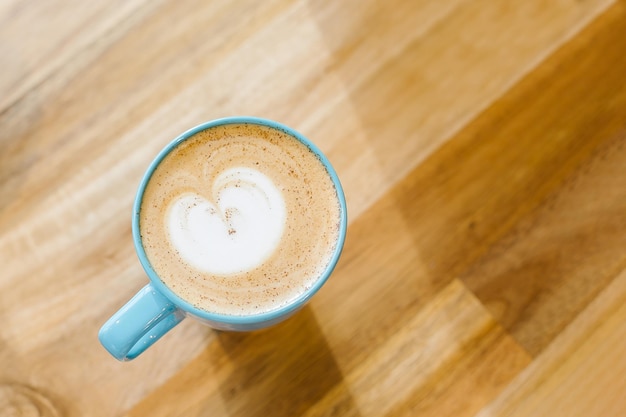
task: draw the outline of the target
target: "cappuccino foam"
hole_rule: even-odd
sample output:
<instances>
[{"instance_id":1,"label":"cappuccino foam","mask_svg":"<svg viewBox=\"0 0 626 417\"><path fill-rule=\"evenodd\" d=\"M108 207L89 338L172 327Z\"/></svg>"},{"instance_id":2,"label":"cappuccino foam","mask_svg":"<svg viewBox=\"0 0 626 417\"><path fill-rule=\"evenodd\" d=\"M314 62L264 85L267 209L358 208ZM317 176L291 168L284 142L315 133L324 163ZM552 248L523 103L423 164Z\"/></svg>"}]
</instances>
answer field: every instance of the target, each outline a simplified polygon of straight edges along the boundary
<instances>
[{"instance_id":1,"label":"cappuccino foam","mask_svg":"<svg viewBox=\"0 0 626 417\"><path fill-rule=\"evenodd\" d=\"M339 232L340 208L336 189L324 165L308 147L288 134L272 128L251 124L230 124L210 128L196 134L175 147L157 166L145 188L140 211L140 232L144 249L151 265L166 286L199 309L225 315L249 315L275 310L295 299L313 285L325 270L335 250Z\"/></svg>"}]
</instances>

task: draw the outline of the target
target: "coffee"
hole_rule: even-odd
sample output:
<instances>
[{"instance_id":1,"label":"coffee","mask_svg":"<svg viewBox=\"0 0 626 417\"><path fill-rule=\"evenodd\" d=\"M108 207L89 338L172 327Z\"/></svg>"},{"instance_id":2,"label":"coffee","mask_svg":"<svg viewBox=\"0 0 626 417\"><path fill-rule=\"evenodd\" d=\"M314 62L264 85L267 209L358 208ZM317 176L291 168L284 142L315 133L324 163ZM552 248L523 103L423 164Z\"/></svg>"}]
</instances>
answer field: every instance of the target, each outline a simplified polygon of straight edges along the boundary
<instances>
[{"instance_id":1,"label":"coffee","mask_svg":"<svg viewBox=\"0 0 626 417\"><path fill-rule=\"evenodd\" d=\"M143 246L150 264L165 285L182 298L201 310L226 315L250 315L271 311L287 304L308 290L323 273L334 254L339 234L340 212L339 198L330 175L315 153L294 137L280 130L255 124L227 124L210 128L195 134L175 147L159 164L148 181L141 204L139 226Z\"/></svg>"}]
</instances>

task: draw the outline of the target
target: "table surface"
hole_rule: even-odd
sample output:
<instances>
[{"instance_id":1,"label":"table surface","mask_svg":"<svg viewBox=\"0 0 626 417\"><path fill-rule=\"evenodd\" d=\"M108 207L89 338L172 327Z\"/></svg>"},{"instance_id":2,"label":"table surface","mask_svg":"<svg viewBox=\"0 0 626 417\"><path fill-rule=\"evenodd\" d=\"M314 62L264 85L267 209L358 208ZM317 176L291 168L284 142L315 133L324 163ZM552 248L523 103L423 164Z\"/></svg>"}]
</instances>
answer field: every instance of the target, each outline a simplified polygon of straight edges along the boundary
<instances>
[{"instance_id":1,"label":"table surface","mask_svg":"<svg viewBox=\"0 0 626 417\"><path fill-rule=\"evenodd\" d=\"M97 416L625 416L626 408L626 2L604 0L510 1L472 0L360 1L156 1L4 0L0 5L0 406L0 415ZM349 227L344 252L333 276L307 307L280 325L254 333L221 333L187 319L134 362L118 363L98 344L97 331L107 318L147 282L133 249L130 225L131 206L141 175L158 150L181 132L211 118L246 114L276 119L304 133L326 153L342 180L348 201Z\"/></svg>"}]
</instances>

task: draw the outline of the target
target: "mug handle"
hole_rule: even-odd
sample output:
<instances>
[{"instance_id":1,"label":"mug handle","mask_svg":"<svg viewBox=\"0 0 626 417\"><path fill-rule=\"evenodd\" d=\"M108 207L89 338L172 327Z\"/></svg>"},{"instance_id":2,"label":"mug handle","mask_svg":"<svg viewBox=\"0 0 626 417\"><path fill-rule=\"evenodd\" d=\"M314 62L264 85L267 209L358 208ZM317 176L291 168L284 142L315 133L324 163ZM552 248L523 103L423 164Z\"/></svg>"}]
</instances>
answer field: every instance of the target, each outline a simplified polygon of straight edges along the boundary
<instances>
[{"instance_id":1,"label":"mug handle","mask_svg":"<svg viewBox=\"0 0 626 417\"><path fill-rule=\"evenodd\" d=\"M100 330L98 336L101 343L113 357L122 361L128 361L137 357L161 337L185 318L185 313L154 288L151 283L143 288L105 323Z\"/></svg>"}]
</instances>

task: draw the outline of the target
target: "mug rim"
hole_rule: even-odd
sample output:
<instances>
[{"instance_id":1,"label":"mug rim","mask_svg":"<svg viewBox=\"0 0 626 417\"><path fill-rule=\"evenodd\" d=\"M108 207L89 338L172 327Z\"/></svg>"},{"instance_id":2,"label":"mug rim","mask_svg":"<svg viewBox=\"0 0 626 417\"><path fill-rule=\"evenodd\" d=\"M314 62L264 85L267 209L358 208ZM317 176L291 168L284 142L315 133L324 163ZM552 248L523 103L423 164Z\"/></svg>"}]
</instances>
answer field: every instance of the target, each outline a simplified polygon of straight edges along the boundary
<instances>
[{"instance_id":1,"label":"mug rim","mask_svg":"<svg viewBox=\"0 0 626 417\"><path fill-rule=\"evenodd\" d=\"M211 322L229 325L251 325L274 321L295 311L305 304L326 282L334 269L342 251L345 239L347 226L347 210L344 192L338 177L334 169L327 158L316 145L303 135L295 130L281 123L268 119L251 116L231 116L207 121L189 129L178 136L164 147L152 161L143 175L134 200L132 220L132 233L135 250L142 266L150 281L158 291L173 302L177 307L194 316ZM164 158L174 149L183 142L200 132L214 127L229 124L252 124L269 127L283 132L293 137L309 148L323 164L335 187L340 208L339 231L335 248L328 264L324 271L315 281L313 285L289 303L277 309L261 313L248 315L229 315L211 312L197 308L167 287L152 267L144 249L139 229L141 203L147 185L156 169Z\"/></svg>"}]
</instances>

